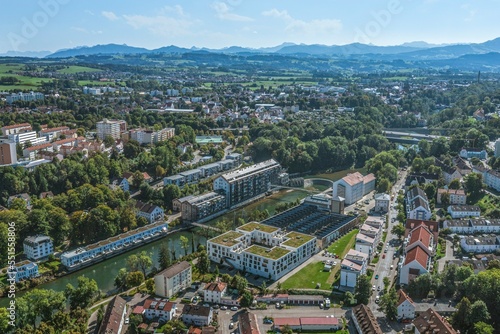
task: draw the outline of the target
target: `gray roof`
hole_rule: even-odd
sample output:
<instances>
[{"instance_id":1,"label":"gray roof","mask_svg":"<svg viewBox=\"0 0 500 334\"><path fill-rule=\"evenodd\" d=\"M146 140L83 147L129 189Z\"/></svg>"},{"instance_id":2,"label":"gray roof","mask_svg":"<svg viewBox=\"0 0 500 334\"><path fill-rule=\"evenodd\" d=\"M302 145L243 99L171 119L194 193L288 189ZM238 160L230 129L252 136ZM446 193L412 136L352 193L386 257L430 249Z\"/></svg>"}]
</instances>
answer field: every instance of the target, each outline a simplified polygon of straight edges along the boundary
<instances>
[{"instance_id":1,"label":"gray roof","mask_svg":"<svg viewBox=\"0 0 500 334\"><path fill-rule=\"evenodd\" d=\"M170 278L191 267L190 263L186 261L182 261L173 265L158 273L156 276L161 275L167 278Z\"/></svg>"}]
</instances>

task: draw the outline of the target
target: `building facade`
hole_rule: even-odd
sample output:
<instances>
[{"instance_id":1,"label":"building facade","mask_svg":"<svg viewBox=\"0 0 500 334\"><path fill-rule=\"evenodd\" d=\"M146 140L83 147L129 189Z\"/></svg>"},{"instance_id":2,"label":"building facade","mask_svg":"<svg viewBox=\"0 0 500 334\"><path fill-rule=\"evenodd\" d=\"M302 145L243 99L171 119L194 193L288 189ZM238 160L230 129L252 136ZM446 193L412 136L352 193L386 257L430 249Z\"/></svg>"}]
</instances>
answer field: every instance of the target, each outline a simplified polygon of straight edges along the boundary
<instances>
[{"instance_id":1,"label":"building facade","mask_svg":"<svg viewBox=\"0 0 500 334\"><path fill-rule=\"evenodd\" d=\"M109 136L116 140L121 138L121 133L127 131L127 126L126 121L122 120L112 120L104 119L96 123L97 136L101 141L107 136Z\"/></svg>"},{"instance_id":2,"label":"building facade","mask_svg":"<svg viewBox=\"0 0 500 334\"><path fill-rule=\"evenodd\" d=\"M215 192L210 192L205 194L194 196L191 198L184 201L181 206L181 214L183 221L191 222L195 221L199 221L204 219L213 215L219 214L225 210L226 210L226 201L225 196Z\"/></svg>"},{"instance_id":3,"label":"building facade","mask_svg":"<svg viewBox=\"0 0 500 334\"><path fill-rule=\"evenodd\" d=\"M28 259L36 261L47 258L54 252L53 243L50 237L42 235L38 235L34 236L29 236L24 240L23 245L24 252Z\"/></svg>"},{"instance_id":4,"label":"building facade","mask_svg":"<svg viewBox=\"0 0 500 334\"><path fill-rule=\"evenodd\" d=\"M169 298L181 291L191 286L192 280L192 268L188 261L183 261L173 265L157 274L154 278L155 286L155 294L159 296Z\"/></svg>"},{"instance_id":5,"label":"building facade","mask_svg":"<svg viewBox=\"0 0 500 334\"><path fill-rule=\"evenodd\" d=\"M144 317L150 320L157 319L164 322L172 320L175 315L176 311L176 303L171 302L167 299L157 298L150 297L145 300L143 305L144 311Z\"/></svg>"},{"instance_id":6,"label":"building facade","mask_svg":"<svg viewBox=\"0 0 500 334\"><path fill-rule=\"evenodd\" d=\"M14 267L15 279L16 283L21 281L24 280L33 278L39 276L38 267L38 265L34 262L28 261L30 260L24 260L26 261L19 262L14 265Z\"/></svg>"},{"instance_id":7,"label":"building facade","mask_svg":"<svg viewBox=\"0 0 500 334\"><path fill-rule=\"evenodd\" d=\"M17 159L16 144L14 141L6 139L0 139L0 165L10 165L15 164L17 163Z\"/></svg>"},{"instance_id":8,"label":"building facade","mask_svg":"<svg viewBox=\"0 0 500 334\"><path fill-rule=\"evenodd\" d=\"M204 302L219 304L221 303L223 297L226 295L227 291L227 284L223 282L215 282L211 283L207 283L203 290L204 298Z\"/></svg>"},{"instance_id":9,"label":"building facade","mask_svg":"<svg viewBox=\"0 0 500 334\"><path fill-rule=\"evenodd\" d=\"M150 224L156 221L162 221L164 218L164 211L161 207L154 205L137 201L135 207L137 211L136 212L136 216L139 217L144 217Z\"/></svg>"},{"instance_id":10,"label":"building facade","mask_svg":"<svg viewBox=\"0 0 500 334\"><path fill-rule=\"evenodd\" d=\"M443 194L447 193L449 197L449 204L454 205L466 205L467 196L466 195L464 190L462 189L445 189L441 188L437 190L437 204L442 204L442 198Z\"/></svg>"},{"instance_id":11,"label":"building facade","mask_svg":"<svg viewBox=\"0 0 500 334\"><path fill-rule=\"evenodd\" d=\"M360 200L364 196L375 189L375 183L376 179L373 174L369 174L365 176L358 172L354 172L356 173L349 174L343 178L333 183L333 197L339 196L345 199L345 204L350 205Z\"/></svg>"},{"instance_id":12,"label":"building facade","mask_svg":"<svg viewBox=\"0 0 500 334\"><path fill-rule=\"evenodd\" d=\"M466 218L471 217L480 217L481 213L481 209L477 206L465 205L458 206L460 205L450 205L447 210L447 211L451 216L454 219Z\"/></svg>"},{"instance_id":13,"label":"building facade","mask_svg":"<svg viewBox=\"0 0 500 334\"><path fill-rule=\"evenodd\" d=\"M342 286L354 288L356 285L357 280L360 275L364 275L366 273L366 269L368 262L368 255L351 249L348 252L342 261L341 266L340 285Z\"/></svg>"},{"instance_id":14,"label":"building facade","mask_svg":"<svg viewBox=\"0 0 500 334\"><path fill-rule=\"evenodd\" d=\"M184 323L188 325L204 326L208 326L212 322L213 316L213 312L211 307L207 307L199 305L193 305L189 304L184 306L182 313L181 318Z\"/></svg>"}]
</instances>

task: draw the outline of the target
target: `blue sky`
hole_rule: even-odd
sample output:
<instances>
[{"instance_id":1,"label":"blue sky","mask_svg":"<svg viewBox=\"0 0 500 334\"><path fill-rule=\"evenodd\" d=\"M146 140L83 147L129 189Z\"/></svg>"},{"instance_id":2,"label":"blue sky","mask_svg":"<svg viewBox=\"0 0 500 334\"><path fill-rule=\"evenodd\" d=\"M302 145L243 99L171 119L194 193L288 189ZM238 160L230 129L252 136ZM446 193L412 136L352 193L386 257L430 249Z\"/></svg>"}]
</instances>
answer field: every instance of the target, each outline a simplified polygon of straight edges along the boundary
<instances>
[{"instance_id":1,"label":"blue sky","mask_svg":"<svg viewBox=\"0 0 500 334\"><path fill-rule=\"evenodd\" d=\"M116 43L143 47L151 49L169 45L219 48L235 45L249 47L270 47L286 42L311 44L342 45L354 42L371 43L377 45L393 45L414 41L425 41L431 43L481 42L500 37L500 24L498 20L500 9L500 0L310 0L306 1L290 0L211 0L174 1L166 0L84 0L3 0L0 15L0 53L10 50L27 51L55 50L85 45Z\"/></svg>"}]
</instances>

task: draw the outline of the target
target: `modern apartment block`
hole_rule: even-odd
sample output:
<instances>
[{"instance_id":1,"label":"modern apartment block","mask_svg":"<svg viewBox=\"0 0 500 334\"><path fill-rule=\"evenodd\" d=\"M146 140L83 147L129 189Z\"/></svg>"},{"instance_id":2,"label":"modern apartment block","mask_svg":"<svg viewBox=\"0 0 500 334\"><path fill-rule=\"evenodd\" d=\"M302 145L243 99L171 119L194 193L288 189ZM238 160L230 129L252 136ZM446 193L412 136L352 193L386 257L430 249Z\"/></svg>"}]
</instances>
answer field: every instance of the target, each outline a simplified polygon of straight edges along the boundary
<instances>
[{"instance_id":1,"label":"modern apartment block","mask_svg":"<svg viewBox=\"0 0 500 334\"><path fill-rule=\"evenodd\" d=\"M17 163L17 159L16 144L14 141L6 139L0 139L0 166L3 165L8 165L15 164Z\"/></svg>"},{"instance_id":2,"label":"modern apartment block","mask_svg":"<svg viewBox=\"0 0 500 334\"><path fill-rule=\"evenodd\" d=\"M366 272L368 261L368 255L364 253L359 252L355 250L351 249L346 255L341 263L340 286L352 287L351 288L356 286L357 278L361 275L365 274Z\"/></svg>"},{"instance_id":3,"label":"modern apartment block","mask_svg":"<svg viewBox=\"0 0 500 334\"><path fill-rule=\"evenodd\" d=\"M284 232L279 228L254 222L252 222L239 227L234 231L230 231L212 239L208 240L207 245L208 253L211 260L217 263L226 263L241 271L245 271L250 273L274 280L278 279L293 269L316 253L316 238L312 236L296 232Z\"/></svg>"},{"instance_id":4,"label":"modern apartment block","mask_svg":"<svg viewBox=\"0 0 500 334\"><path fill-rule=\"evenodd\" d=\"M181 213L183 221L189 222L200 221L206 218L220 213L226 209L226 200L224 196L216 192L210 192L201 195L190 197L192 198L188 199L181 204Z\"/></svg>"},{"instance_id":5,"label":"modern apartment block","mask_svg":"<svg viewBox=\"0 0 500 334\"><path fill-rule=\"evenodd\" d=\"M432 257L435 252L437 241L435 238L434 233L423 223L421 223L410 230L408 235L404 241L404 259L401 265L400 272L400 284L408 284L418 276L431 271L432 263Z\"/></svg>"},{"instance_id":6,"label":"modern apartment block","mask_svg":"<svg viewBox=\"0 0 500 334\"><path fill-rule=\"evenodd\" d=\"M364 196L375 189L375 183L376 179L373 174L369 174L365 176L358 172L354 172L356 173L349 174L343 178L333 183L333 197L339 196L345 199L345 204L350 205L360 200Z\"/></svg>"},{"instance_id":7,"label":"modern apartment block","mask_svg":"<svg viewBox=\"0 0 500 334\"><path fill-rule=\"evenodd\" d=\"M21 124L16 124L12 125L4 126L1 128L3 136L7 136L13 134L20 133L18 132L32 131L32 127L30 123L19 123Z\"/></svg>"},{"instance_id":8,"label":"modern apartment block","mask_svg":"<svg viewBox=\"0 0 500 334\"><path fill-rule=\"evenodd\" d=\"M11 134L8 135L8 139L16 143L17 144L23 145L27 142L31 142L31 145L35 146L39 144L46 143L46 141L45 137L37 137L37 135L36 131L23 131Z\"/></svg>"},{"instance_id":9,"label":"modern apartment block","mask_svg":"<svg viewBox=\"0 0 500 334\"><path fill-rule=\"evenodd\" d=\"M20 93L14 93L10 95L6 96L6 101L9 105L17 101L30 102L39 100L43 100L45 97L45 95L39 92L33 92L33 91L29 93L18 92Z\"/></svg>"},{"instance_id":10,"label":"modern apartment block","mask_svg":"<svg viewBox=\"0 0 500 334\"><path fill-rule=\"evenodd\" d=\"M225 174L215 179L213 187L214 191L223 191L226 196L227 207L232 207L261 195L268 191L271 183L276 182L277 177L282 169L279 163L272 159Z\"/></svg>"},{"instance_id":11,"label":"modern apartment block","mask_svg":"<svg viewBox=\"0 0 500 334\"><path fill-rule=\"evenodd\" d=\"M171 266L155 275L154 279L155 285L155 294L159 296L169 298L181 291L187 288L191 285L192 281L192 269L190 263L186 261L182 261Z\"/></svg>"},{"instance_id":12,"label":"modern apartment block","mask_svg":"<svg viewBox=\"0 0 500 334\"><path fill-rule=\"evenodd\" d=\"M26 261L19 262L14 265L15 279L16 283L22 280L26 279L30 279L38 276L39 274L38 269L38 265L34 262L28 261L30 260L24 260Z\"/></svg>"},{"instance_id":13,"label":"modern apartment block","mask_svg":"<svg viewBox=\"0 0 500 334\"><path fill-rule=\"evenodd\" d=\"M466 204L467 196L464 190L462 189L447 189L439 188L437 191L437 204L442 204L442 198L443 194L447 193L449 197L449 204L454 205L464 205Z\"/></svg>"},{"instance_id":14,"label":"modern apartment block","mask_svg":"<svg viewBox=\"0 0 500 334\"><path fill-rule=\"evenodd\" d=\"M432 212L431 212L427 196L423 190L417 186L407 191L406 196L406 209L407 219L413 219L428 220L431 218Z\"/></svg>"},{"instance_id":15,"label":"modern apartment block","mask_svg":"<svg viewBox=\"0 0 500 334\"><path fill-rule=\"evenodd\" d=\"M135 140L141 144L156 144L167 140L175 135L175 128L165 128L157 131L153 130L141 129L130 130L130 139Z\"/></svg>"},{"instance_id":16,"label":"modern apartment block","mask_svg":"<svg viewBox=\"0 0 500 334\"><path fill-rule=\"evenodd\" d=\"M127 126L126 121L122 120L112 120L104 119L96 123L97 137L102 141L106 136L110 136L114 139L120 139L121 133L127 130Z\"/></svg>"},{"instance_id":17,"label":"modern apartment block","mask_svg":"<svg viewBox=\"0 0 500 334\"><path fill-rule=\"evenodd\" d=\"M24 240L23 245L24 252L28 259L36 261L43 259L48 258L49 255L53 254L54 250L53 243L50 237L42 235L37 235L35 236L29 236Z\"/></svg>"},{"instance_id":18,"label":"modern apartment block","mask_svg":"<svg viewBox=\"0 0 500 334\"><path fill-rule=\"evenodd\" d=\"M500 219L493 219L475 218L470 219L450 220L445 220L443 223L443 228L448 228L452 233L463 234L486 233L491 233L500 234Z\"/></svg>"}]
</instances>

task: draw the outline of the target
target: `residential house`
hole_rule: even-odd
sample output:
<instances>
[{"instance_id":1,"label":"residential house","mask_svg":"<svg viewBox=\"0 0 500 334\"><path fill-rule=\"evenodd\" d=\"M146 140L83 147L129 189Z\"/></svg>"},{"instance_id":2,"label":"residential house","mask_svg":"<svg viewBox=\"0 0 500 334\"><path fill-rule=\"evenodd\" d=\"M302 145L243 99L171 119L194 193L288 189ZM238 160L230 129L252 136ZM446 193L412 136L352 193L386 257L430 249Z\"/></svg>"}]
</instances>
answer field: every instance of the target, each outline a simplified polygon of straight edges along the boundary
<instances>
[{"instance_id":1,"label":"residential house","mask_svg":"<svg viewBox=\"0 0 500 334\"><path fill-rule=\"evenodd\" d=\"M377 318L373 314L370 308L363 304L359 304L351 309L351 319L355 328L359 334L363 334L367 333L374 334L382 334L384 333L381 328L377 321Z\"/></svg>"},{"instance_id":2,"label":"residential house","mask_svg":"<svg viewBox=\"0 0 500 334\"><path fill-rule=\"evenodd\" d=\"M459 170L456 166L449 166L437 159L435 159L435 164L436 166L441 168L444 180L446 185L448 185L455 179L461 179L462 175Z\"/></svg>"},{"instance_id":3,"label":"residential house","mask_svg":"<svg viewBox=\"0 0 500 334\"><path fill-rule=\"evenodd\" d=\"M372 258L372 257L375 252L377 245L375 242L374 238L373 238L359 232L356 236L355 246L355 250L362 253L366 254L369 260L370 262Z\"/></svg>"},{"instance_id":4,"label":"residential house","mask_svg":"<svg viewBox=\"0 0 500 334\"><path fill-rule=\"evenodd\" d=\"M113 189L119 188L122 189L124 191L129 191L130 187L130 184L128 179L124 177L119 177L112 180L111 179L110 188Z\"/></svg>"},{"instance_id":5,"label":"residential house","mask_svg":"<svg viewBox=\"0 0 500 334\"><path fill-rule=\"evenodd\" d=\"M461 238L460 243L461 247L464 252L471 253L492 253L499 249L500 249L500 236L483 236L481 237L468 236Z\"/></svg>"},{"instance_id":6,"label":"residential house","mask_svg":"<svg viewBox=\"0 0 500 334\"><path fill-rule=\"evenodd\" d=\"M204 294L204 302L219 304L221 303L222 298L227 292L227 283L221 282L213 282L206 284L206 285L203 290Z\"/></svg>"},{"instance_id":7,"label":"residential house","mask_svg":"<svg viewBox=\"0 0 500 334\"><path fill-rule=\"evenodd\" d=\"M437 204L442 204L442 195L446 193L449 195L449 204L454 205L465 205L466 203L467 197L465 191L462 189L447 189L439 188L437 191Z\"/></svg>"},{"instance_id":8,"label":"residential house","mask_svg":"<svg viewBox=\"0 0 500 334\"><path fill-rule=\"evenodd\" d=\"M150 223L152 223L159 220L163 220L164 218L164 210L160 207L152 204L144 203L140 201L136 201L135 209L137 209L136 216L139 217L143 217Z\"/></svg>"},{"instance_id":9,"label":"residential house","mask_svg":"<svg viewBox=\"0 0 500 334\"><path fill-rule=\"evenodd\" d=\"M426 311L420 313L418 317L413 320L415 334L433 334L437 333L442 334L458 334L449 323L437 312L431 308Z\"/></svg>"},{"instance_id":10,"label":"residential house","mask_svg":"<svg viewBox=\"0 0 500 334\"><path fill-rule=\"evenodd\" d=\"M411 298L401 289L398 290L397 314L397 319L414 319L415 317L415 308L416 308L415 304Z\"/></svg>"},{"instance_id":11,"label":"residential house","mask_svg":"<svg viewBox=\"0 0 500 334\"><path fill-rule=\"evenodd\" d=\"M469 205L450 205L447 210L447 211L451 216L454 219L461 218L476 217L480 217L481 213L481 209L477 206Z\"/></svg>"},{"instance_id":12,"label":"residential house","mask_svg":"<svg viewBox=\"0 0 500 334\"><path fill-rule=\"evenodd\" d=\"M248 310L246 310L238 315L238 323L239 333L242 334L259 334L261 333L259 328L257 316L253 313L248 312Z\"/></svg>"},{"instance_id":13,"label":"residential house","mask_svg":"<svg viewBox=\"0 0 500 334\"><path fill-rule=\"evenodd\" d=\"M357 278L361 275L366 274L366 269L368 262L368 255L364 253L352 249L348 251L348 252L342 261L341 264L340 285L352 288L356 286Z\"/></svg>"},{"instance_id":14,"label":"residential house","mask_svg":"<svg viewBox=\"0 0 500 334\"><path fill-rule=\"evenodd\" d=\"M463 160L460 156L456 156L453 160L453 161L459 172L459 173L463 176L470 174L472 172L472 168L469 166L467 162Z\"/></svg>"},{"instance_id":15,"label":"residential house","mask_svg":"<svg viewBox=\"0 0 500 334\"><path fill-rule=\"evenodd\" d=\"M479 160L484 160L487 158L487 154L486 150L477 148L462 148L462 149L459 154L461 158L467 159L476 158L481 159Z\"/></svg>"},{"instance_id":16,"label":"residential house","mask_svg":"<svg viewBox=\"0 0 500 334\"><path fill-rule=\"evenodd\" d=\"M380 193L379 194L375 194L375 204L374 208L375 212L387 212L389 211L390 203L390 194Z\"/></svg>"},{"instance_id":17,"label":"residential house","mask_svg":"<svg viewBox=\"0 0 500 334\"><path fill-rule=\"evenodd\" d=\"M157 319L164 322L172 320L175 315L176 311L176 304L172 302L171 303L168 299L148 297L144 302L143 308L144 312L144 317L150 320Z\"/></svg>"},{"instance_id":18,"label":"residential house","mask_svg":"<svg viewBox=\"0 0 500 334\"><path fill-rule=\"evenodd\" d=\"M154 279L155 283L155 294L159 296L169 298L190 286L192 282L192 269L190 264L186 261L182 261L169 267L155 275Z\"/></svg>"},{"instance_id":19,"label":"residential house","mask_svg":"<svg viewBox=\"0 0 500 334\"><path fill-rule=\"evenodd\" d=\"M103 319L99 328L98 334L121 334L124 328L124 322L127 309L126 302L123 298L119 296L115 296L108 304Z\"/></svg>"},{"instance_id":20,"label":"residential house","mask_svg":"<svg viewBox=\"0 0 500 334\"><path fill-rule=\"evenodd\" d=\"M12 204L13 200L17 198L22 200L26 203L26 207L29 209L31 209L31 200L30 196L26 193L22 193L20 194L9 196L7 203L7 207L8 205L9 209Z\"/></svg>"},{"instance_id":21,"label":"residential house","mask_svg":"<svg viewBox=\"0 0 500 334\"><path fill-rule=\"evenodd\" d=\"M25 239L23 243L23 247L24 253L28 259L35 261L48 258L54 251L53 243L50 237L43 235L37 235L35 236L30 236Z\"/></svg>"},{"instance_id":22,"label":"residential house","mask_svg":"<svg viewBox=\"0 0 500 334\"><path fill-rule=\"evenodd\" d=\"M443 221L443 227L450 229L451 232L458 234L491 233L500 234L500 219L494 219L476 218L473 219L447 220Z\"/></svg>"},{"instance_id":23,"label":"residential house","mask_svg":"<svg viewBox=\"0 0 500 334\"><path fill-rule=\"evenodd\" d=\"M11 272L15 274L15 282L17 283L21 281L22 280L34 278L39 276L38 267L37 263L29 261L30 260L26 260L16 263L15 263L13 272ZM11 276L10 271L8 274L10 278Z\"/></svg>"},{"instance_id":24,"label":"residential house","mask_svg":"<svg viewBox=\"0 0 500 334\"><path fill-rule=\"evenodd\" d=\"M431 258L428 254L427 250L419 245L418 245L406 253L404 261L400 269L400 285L407 285L418 276L431 271Z\"/></svg>"},{"instance_id":25,"label":"residential house","mask_svg":"<svg viewBox=\"0 0 500 334\"><path fill-rule=\"evenodd\" d=\"M212 321L213 317L213 312L211 307L204 307L206 306L188 304L184 306L182 313L181 318L184 323L188 325L205 326L209 325Z\"/></svg>"},{"instance_id":26,"label":"residential house","mask_svg":"<svg viewBox=\"0 0 500 334\"><path fill-rule=\"evenodd\" d=\"M406 196L406 213L408 219L414 219L429 220L432 214L427 197L425 193L422 189L417 186L407 191Z\"/></svg>"}]
</instances>

